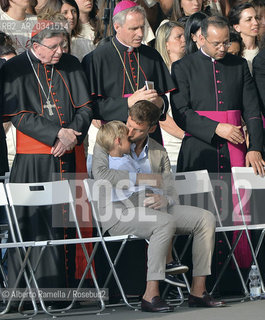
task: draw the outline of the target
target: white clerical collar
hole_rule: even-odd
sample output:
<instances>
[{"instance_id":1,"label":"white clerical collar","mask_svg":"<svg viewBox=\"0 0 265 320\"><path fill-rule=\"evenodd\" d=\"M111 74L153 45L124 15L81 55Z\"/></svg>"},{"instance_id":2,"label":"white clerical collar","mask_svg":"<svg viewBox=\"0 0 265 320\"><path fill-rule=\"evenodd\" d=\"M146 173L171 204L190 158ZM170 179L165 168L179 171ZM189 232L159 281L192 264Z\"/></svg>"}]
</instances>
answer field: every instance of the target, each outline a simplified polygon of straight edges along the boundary
<instances>
[{"instance_id":1,"label":"white clerical collar","mask_svg":"<svg viewBox=\"0 0 265 320\"><path fill-rule=\"evenodd\" d=\"M211 56L204 52L202 48L200 48L201 52L206 56L210 58L211 58L212 62L216 61L215 60L215 59L211 57Z\"/></svg>"},{"instance_id":2,"label":"white clerical collar","mask_svg":"<svg viewBox=\"0 0 265 320\"><path fill-rule=\"evenodd\" d=\"M34 48L30 48L31 53L35 56L34 57L40 61L40 59L36 54L33 49Z\"/></svg>"},{"instance_id":3,"label":"white clerical collar","mask_svg":"<svg viewBox=\"0 0 265 320\"><path fill-rule=\"evenodd\" d=\"M116 35L116 39L117 39L119 43L128 48L127 51L128 52L132 52L134 49L134 47L130 46L126 46L128 45L124 44L121 40L120 41Z\"/></svg>"}]
</instances>

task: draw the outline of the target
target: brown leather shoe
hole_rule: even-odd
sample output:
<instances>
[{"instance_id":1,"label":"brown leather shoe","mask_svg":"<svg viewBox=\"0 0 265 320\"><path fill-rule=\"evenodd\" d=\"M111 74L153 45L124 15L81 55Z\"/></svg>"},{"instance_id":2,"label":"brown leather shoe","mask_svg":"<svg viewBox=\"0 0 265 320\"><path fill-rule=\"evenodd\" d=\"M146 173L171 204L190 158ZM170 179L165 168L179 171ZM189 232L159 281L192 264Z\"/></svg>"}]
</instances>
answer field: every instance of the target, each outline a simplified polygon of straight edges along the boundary
<instances>
[{"instance_id":1,"label":"brown leather shoe","mask_svg":"<svg viewBox=\"0 0 265 320\"><path fill-rule=\"evenodd\" d=\"M203 297L200 297L194 296L190 294L188 298L188 303L189 307L223 307L227 305L222 301L215 301L211 295L210 296L207 292L203 292Z\"/></svg>"},{"instance_id":2,"label":"brown leather shoe","mask_svg":"<svg viewBox=\"0 0 265 320\"><path fill-rule=\"evenodd\" d=\"M158 312L162 313L171 312L175 309L171 306L170 306L163 300L158 296L156 296L152 298L151 302L145 301L147 300L142 299L141 306L141 311L146 312Z\"/></svg>"}]
</instances>

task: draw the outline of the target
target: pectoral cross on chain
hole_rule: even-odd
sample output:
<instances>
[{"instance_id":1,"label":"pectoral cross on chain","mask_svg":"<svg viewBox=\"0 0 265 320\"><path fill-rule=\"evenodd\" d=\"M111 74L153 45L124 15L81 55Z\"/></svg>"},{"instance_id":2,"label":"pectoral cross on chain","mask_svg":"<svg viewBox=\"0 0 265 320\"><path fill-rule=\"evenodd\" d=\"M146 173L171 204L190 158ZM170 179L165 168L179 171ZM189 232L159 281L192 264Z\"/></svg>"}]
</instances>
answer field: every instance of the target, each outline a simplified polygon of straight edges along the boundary
<instances>
[{"instance_id":1,"label":"pectoral cross on chain","mask_svg":"<svg viewBox=\"0 0 265 320\"><path fill-rule=\"evenodd\" d=\"M53 103L52 105L49 99L47 99L45 106L44 104L44 109L48 109L50 117L51 116L54 114L52 110L52 108L55 108L55 106Z\"/></svg>"}]
</instances>

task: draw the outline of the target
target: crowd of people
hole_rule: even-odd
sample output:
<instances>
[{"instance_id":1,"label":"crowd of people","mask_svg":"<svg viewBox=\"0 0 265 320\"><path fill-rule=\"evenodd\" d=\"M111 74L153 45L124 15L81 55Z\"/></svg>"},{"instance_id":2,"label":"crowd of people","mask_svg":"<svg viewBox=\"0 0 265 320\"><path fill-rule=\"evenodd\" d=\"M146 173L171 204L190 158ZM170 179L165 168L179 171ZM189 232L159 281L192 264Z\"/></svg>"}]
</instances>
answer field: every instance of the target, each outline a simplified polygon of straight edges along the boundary
<instances>
[{"instance_id":1,"label":"crowd of people","mask_svg":"<svg viewBox=\"0 0 265 320\"><path fill-rule=\"evenodd\" d=\"M211 266L215 243L215 218L210 211L180 204L172 186L171 173L207 169L215 179L226 183L231 191L227 200L233 209L237 204L232 194L230 174L232 166L252 166L256 174L265 175L265 145L264 134L265 96L263 84L265 80L265 0L244 1L160 0L123 0L117 3L112 13L105 0L0 0L0 81L1 85L0 154L0 177L10 171L10 182L43 182L69 178L70 173L88 172L94 179L106 179L116 188L122 180L129 182L124 191L113 193L112 202L102 204L101 211L119 212L102 224L102 229L113 235L129 233L148 239L146 290L142 296L141 309L148 312L170 312L174 309L160 298L159 281L165 281L174 286L186 286L175 274L186 272L188 267L177 262L172 255L172 239L175 234L193 234L192 257L192 285L188 300L189 307L222 307L225 303L213 299L206 291L206 277L211 274ZM73 286L81 264L77 258L77 248L60 246L46 248L36 274L40 287L60 288ZM22 208L16 209L24 240L74 237L76 232L65 224L68 209ZM19 263L15 251L8 252L8 284L12 289L19 269ZM235 252L241 267L249 267L249 249L242 236L241 251ZM219 209L222 212L223 194L221 186L215 193ZM37 249L31 255L31 261L37 260L39 253ZM54 214L62 225L54 227ZM128 216L132 217L128 224Z\"/></svg>"}]
</instances>

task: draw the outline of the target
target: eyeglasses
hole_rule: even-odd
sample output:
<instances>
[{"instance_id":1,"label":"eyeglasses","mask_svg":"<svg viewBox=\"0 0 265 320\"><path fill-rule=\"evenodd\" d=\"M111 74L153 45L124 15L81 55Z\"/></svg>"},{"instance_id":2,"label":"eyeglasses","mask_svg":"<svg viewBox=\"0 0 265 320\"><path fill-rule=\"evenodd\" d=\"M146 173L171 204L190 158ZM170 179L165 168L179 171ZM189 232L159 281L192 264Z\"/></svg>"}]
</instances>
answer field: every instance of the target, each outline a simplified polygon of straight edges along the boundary
<instances>
[{"instance_id":1,"label":"eyeglasses","mask_svg":"<svg viewBox=\"0 0 265 320\"><path fill-rule=\"evenodd\" d=\"M227 49L228 48L230 47L232 43L230 41L220 42L212 42L208 41L206 37L205 36L206 41L210 44L213 45L216 49L220 49L222 46Z\"/></svg>"},{"instance_id":2,"label":"eyeglasses","mask_svg":"<svg viewBox=\"0 0 265 320\"><path fill-rule=\"evenodd\" d=\"M52 46L48 46L42 43L38 43L41 45L53 51L56 51L59 47L63 50L68 48L68 42L69 41L65 40L64 41L58 44Z\"/></svg>"}]
</instances>

